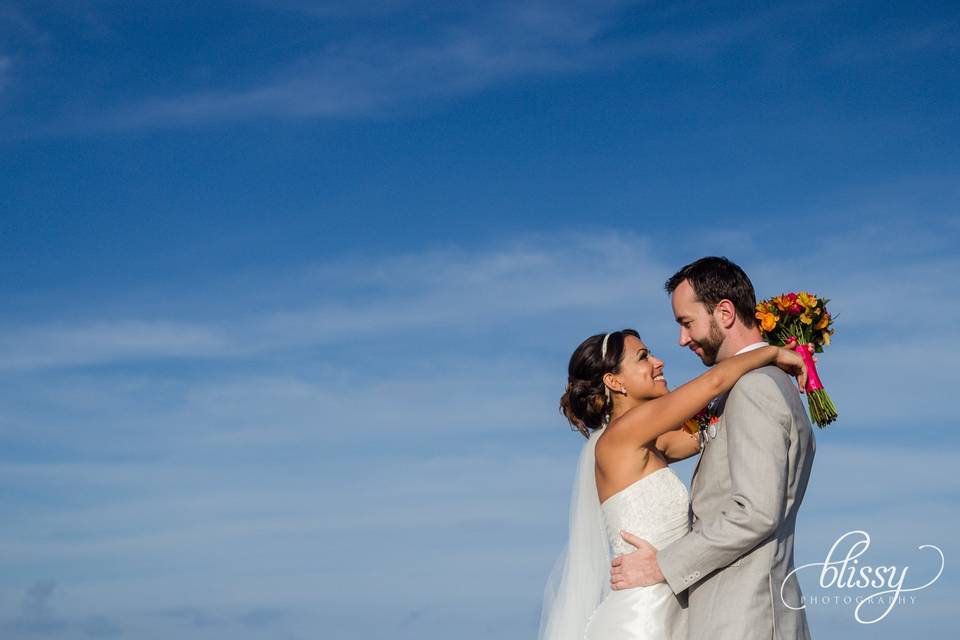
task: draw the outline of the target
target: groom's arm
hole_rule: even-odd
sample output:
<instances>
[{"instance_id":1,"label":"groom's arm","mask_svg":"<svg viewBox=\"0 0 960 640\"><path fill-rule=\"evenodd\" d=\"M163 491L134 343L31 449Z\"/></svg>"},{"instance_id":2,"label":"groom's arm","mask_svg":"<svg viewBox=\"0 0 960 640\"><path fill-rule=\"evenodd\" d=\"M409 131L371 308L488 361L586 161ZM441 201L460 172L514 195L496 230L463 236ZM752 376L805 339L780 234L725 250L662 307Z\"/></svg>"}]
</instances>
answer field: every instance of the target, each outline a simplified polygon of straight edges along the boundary
<instances>
[{"instance_id":1,"label":"groom's arm","mask_svg":"<svg viewBox=\"0 0 960 640\"><path fill-rule=\"evenodd\" d=\"M717 569L731 564L776 531L785 515L784 505L788 471L788 454L792 416L782 390L773 377L776 373L759 370L744 376L729 395L724 410L731 492L728 503L713 518L701 520L698 528L656 554L656 560L662 574L673 591L679 593Z\"/></svg>"}]
</instances>

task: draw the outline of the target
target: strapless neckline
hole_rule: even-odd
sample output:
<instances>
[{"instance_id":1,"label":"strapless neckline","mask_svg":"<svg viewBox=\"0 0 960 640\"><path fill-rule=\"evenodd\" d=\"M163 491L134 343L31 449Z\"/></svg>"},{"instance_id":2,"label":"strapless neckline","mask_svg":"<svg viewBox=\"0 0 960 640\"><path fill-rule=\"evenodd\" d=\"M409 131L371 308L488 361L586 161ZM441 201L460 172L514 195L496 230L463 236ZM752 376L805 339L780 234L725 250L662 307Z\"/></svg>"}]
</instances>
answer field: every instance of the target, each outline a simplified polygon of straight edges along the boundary
<instances>
[{"instance_id":1,"label":"strapless neckline","mask_svg":"<svg viewBox=\"0 0 960 640\"><path fill-rule=\"evenodd\" d=\"M640 478L634 482L620 490L612 494L601 503L601 507L605 506L615 498L623 494L637 485L651 477L661 472L669 470L669 466L664 467L656 470Z\"/></svg>"}]
</instances>

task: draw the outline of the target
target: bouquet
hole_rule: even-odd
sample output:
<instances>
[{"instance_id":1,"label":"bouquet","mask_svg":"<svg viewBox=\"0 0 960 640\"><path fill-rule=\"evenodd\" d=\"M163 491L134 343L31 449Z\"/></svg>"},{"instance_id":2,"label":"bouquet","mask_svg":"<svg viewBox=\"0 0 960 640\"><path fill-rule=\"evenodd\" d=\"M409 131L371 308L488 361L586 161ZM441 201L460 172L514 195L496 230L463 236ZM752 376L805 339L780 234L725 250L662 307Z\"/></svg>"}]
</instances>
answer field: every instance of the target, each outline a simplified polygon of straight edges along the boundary
<instances>
[{"instance_id":1,"label":"bouquet","mask_svg":"<svg viewBox=\"0 0 960 640\"><path fill-rule=\"evenodd\" d=\"M804 291L796 293L788 293L762 301L756 307L756 316L765 339L771 344L794 348L803 358L808 371L806 390L811 417L821 429L838 418L837 410L817 374L813 353L821 353L824 346L829 345L833 334L833 318L826 308L828 301Z\"/></svg>"}]
</instances>

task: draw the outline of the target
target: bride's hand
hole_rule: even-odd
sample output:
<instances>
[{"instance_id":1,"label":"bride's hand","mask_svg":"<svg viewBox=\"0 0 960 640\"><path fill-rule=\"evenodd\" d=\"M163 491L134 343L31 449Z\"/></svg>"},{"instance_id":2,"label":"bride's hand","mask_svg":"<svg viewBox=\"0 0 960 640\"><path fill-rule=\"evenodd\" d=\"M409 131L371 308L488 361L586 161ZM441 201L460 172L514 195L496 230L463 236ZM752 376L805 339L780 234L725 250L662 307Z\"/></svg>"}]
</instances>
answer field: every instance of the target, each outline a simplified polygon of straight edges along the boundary
<instances>
[{"instance_id":1,"label":"bride's hand","mask_svg":"<svg viewBox=\"0 0 960 640\"><path fill-rule=\"evenodd\" d=\"M800 394L804 393L807 380L807 368L802 357L797 353L790 349L779 346L774 364L787 373L796 377Z\"/></svg>"}]
</instances>

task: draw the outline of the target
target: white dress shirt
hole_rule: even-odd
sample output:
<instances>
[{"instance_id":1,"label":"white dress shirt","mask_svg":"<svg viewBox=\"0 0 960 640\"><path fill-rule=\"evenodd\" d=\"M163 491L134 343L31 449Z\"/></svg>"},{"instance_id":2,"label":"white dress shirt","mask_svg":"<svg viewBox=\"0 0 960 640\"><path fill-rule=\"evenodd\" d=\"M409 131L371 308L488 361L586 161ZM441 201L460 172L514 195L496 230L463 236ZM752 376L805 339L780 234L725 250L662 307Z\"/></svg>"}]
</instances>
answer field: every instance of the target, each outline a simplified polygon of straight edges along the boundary
<instances>
[{"instance_id":1,"label":"white dress shirt","mask_svg":"<svg viewBox=\"0 0 960 640\"><path fill-rule=\"evenodd\" d=\"M770 345L765 342L757 342L751 344L744 347L733 355L738 355L764 347Z\"/></svg>"}]
</instances>

